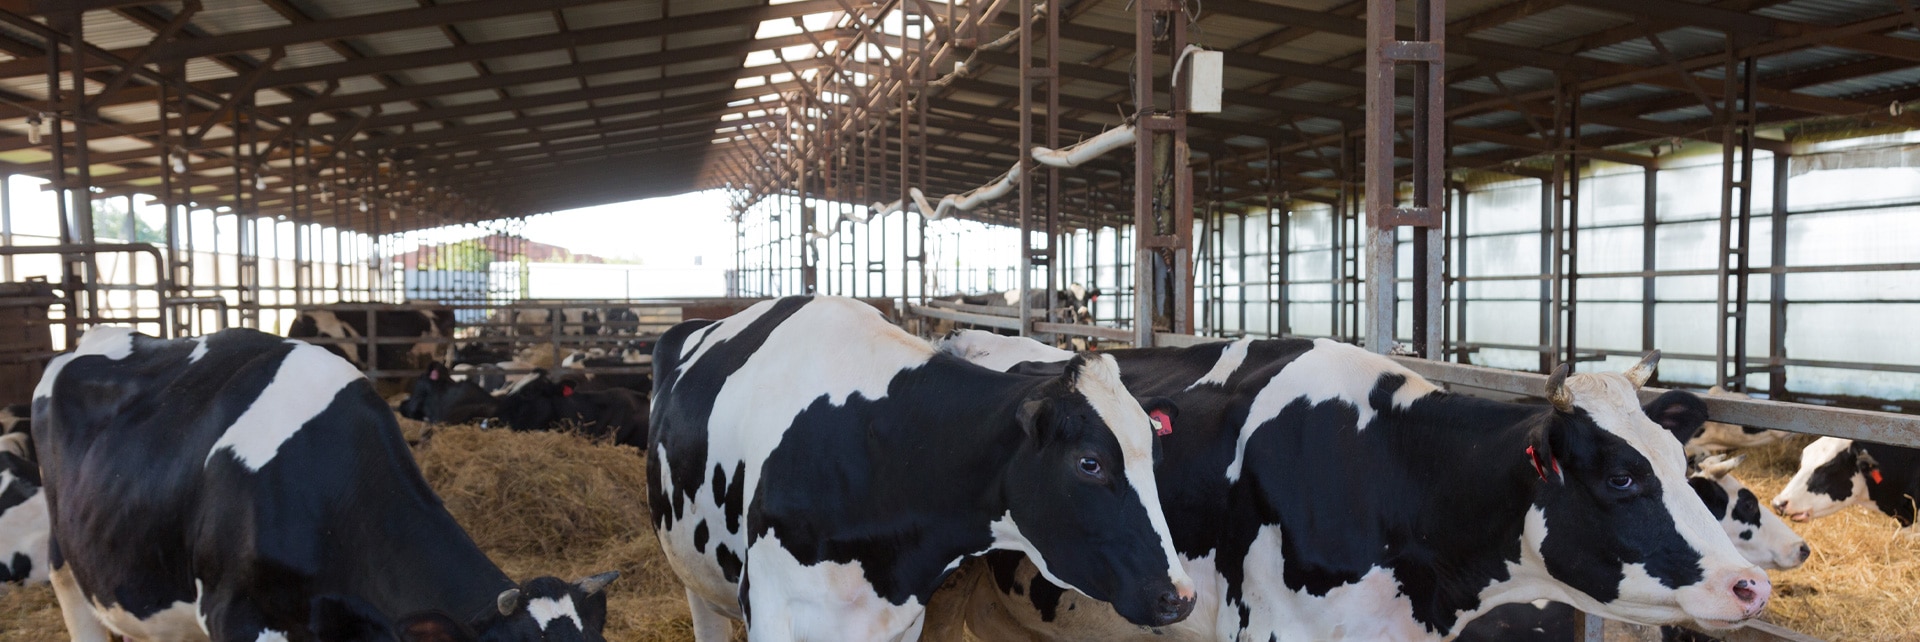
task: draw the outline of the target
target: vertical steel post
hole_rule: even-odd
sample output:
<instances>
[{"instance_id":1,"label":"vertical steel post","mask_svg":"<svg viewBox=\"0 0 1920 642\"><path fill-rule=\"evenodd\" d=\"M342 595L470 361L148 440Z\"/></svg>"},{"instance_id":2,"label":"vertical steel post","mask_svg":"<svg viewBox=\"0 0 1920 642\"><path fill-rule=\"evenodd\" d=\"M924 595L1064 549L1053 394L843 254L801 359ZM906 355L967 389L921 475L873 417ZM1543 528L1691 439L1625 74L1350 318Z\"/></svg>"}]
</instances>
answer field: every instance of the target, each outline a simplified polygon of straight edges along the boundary
<instances>
[{"instance_id":1,"label":"vertical steel post","mask_svg":"<svg viewBox=\"0 0 1920 642\"><path fill-rule=\"evenodd\" d=\"M1768 347L1769 395L1772 400L1782 401L1788 398L1785 341L1788 321L1787 312L1787 254L1788 218L1790 214L1788 185L1790 177L1790 156L1782 149L1773 155L1773 192L1770 218L1771 246L1769 301L1769 342Z\"/></svg>"},{"instance_id":2,"label":"vertical steel post","mask_svg":"<svg viewBox=\"0 0 1920 642\"><path fill-rule=\"evenodd\" d=\"M1464 186L1456 191L1450 212L1454 220L1455 238L1455 247L1451 262L1453 272L1456 278L1453 302L1455 348L1453 352L1455 361L1461 363L1471 363L1467 344L1469 335L1468 310L1470 282L1466 279L1470 276L1469 246L1470 234L1470 212L1468 192Z\"/></svg>"},{"instance_id":3,"label":"vertical steel post","mask_svg":"<svg viewBox=\"0 0 1920 642\"><path fill-rule=\"evenodd\" d=\"M1746 336L1748 299L1753 165L1758 105L1753 98L1757 73L1753 58L1737 59L1732 56L1738 43L1730 34L1724 78L1725 90L1720 113L1723 119L1722 160L1722 193L1720 217L1720 246L1717 282L1715 382L1730 390L1745 390L1747 381Z\"/></svg>"},{"instance_id":4,"label":"vertical steel post","mask_svg":"<svg viewBox=\"0 0 1920 642\"><path fill-rule=\"evenodd\" d=\"M1165 40L1170 54L1177 57L1186 45L1187 18L1183 4L1174 0L1141 0L1135 4L1135 99L1138 110L1135 117L1139 138L1135 146L1134 201L1136 246L1134 272L1134 330L1136 347L1152 346L1153 334L1160 327L1175 333L1191 333L1194 292L1192 285L1192 179L1186 135L1185 100L1176 92L1171 98L1171 109L1165 116L1156 112L1155 42ZM1156 265L1166 272L1164 283L1156 275Z\"/></svg>"},{"instance_id":5,"label":"vertical steel post","mask_svg":"<svg viewBox=\"0 0 1920 642\"><path fill-rule=\"evenodd\" d=\"M1657 206L1659 169L1649 165L1643 169L1643 187L1642 268L1646 275L1642 277L1641 292L1641 350L1645 352L1654 350L1656 341L1656 329L1655 324L1657 301L1657 280L1652 274L1657 268L1657 235L1658 221Z\"/></svg>"},{"instance_id":6,"label":"vertical steel post","mask_svg":"<svg viewBox=\"0 0 1920 642\"><path fill-rule=\"evenodd\" d=\"M1432 359L1442 343L1438 335L1442 248L1435 230L1443 223L1442 210L1444 127L1444 0L1415 0L1415 41L1399 41L1397 35L1396 0L1368 0L1367 32L1365 189L1367 266L1367 348L1377 353L1388 354L1394 347L1397 306L1397 227L1414 226L1416 231L1415 352ZM1397 181L1393 161L1397 119L1394 108L1395 66L1402 61L1416 65L1413 130L1413 206L1397 208Z\"/></svg>"}]
</instances>

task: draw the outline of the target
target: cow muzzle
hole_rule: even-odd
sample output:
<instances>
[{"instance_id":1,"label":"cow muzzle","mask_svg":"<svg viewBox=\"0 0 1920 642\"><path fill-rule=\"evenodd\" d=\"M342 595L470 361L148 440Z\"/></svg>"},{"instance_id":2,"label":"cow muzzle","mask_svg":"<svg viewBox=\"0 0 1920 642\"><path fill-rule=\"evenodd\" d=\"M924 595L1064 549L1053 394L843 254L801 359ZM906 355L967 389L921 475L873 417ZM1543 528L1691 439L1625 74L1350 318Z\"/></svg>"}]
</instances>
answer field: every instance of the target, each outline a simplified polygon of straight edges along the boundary
<instances>
[{"instance_id":1,"label":"cow muzzle","mask_svg":"<svg viewBox=\"0 0 1920 642\"><path fill-rule=\"evenodd\" d=\"M1197 601L1191 588L1182 587L1162 593L1157 599L1153 616L1155 626L1167 626L1183 620L1191 614Z\"/></svg>"},{"instance_id":2,"label":"cow muzzle","mask_svg":"<svg viewBox=\"0 0 1920 642\"><path fill-rule=\"evenodd\" d=\"M1694 604L1682 604L1688 614L1708 626L1718 628L1730 628L1759 615L1764 609L1771 596L1771 582L1764 571L1756 567L1748 567L1710 572L1702 588L1706 589L1706 599Z\"/></svg>"}]
</instances>

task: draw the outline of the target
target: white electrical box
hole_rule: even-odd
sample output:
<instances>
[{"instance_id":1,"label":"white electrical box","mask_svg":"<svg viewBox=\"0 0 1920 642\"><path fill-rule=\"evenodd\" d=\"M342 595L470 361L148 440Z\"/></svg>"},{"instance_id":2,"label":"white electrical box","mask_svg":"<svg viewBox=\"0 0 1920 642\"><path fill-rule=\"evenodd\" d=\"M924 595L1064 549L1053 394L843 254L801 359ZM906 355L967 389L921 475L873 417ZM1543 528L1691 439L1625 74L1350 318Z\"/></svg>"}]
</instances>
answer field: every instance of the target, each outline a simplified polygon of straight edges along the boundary
<instances>
[{"instance_id":1,"label":"white electrical box","mask_svg":"<svg viewBox=\"0 0 1920 642\"><path fill-rule=\"evenodd\" d=\"M1188 79L1189 95L1189 110L1194 113L1219 113L1222 108L1222 98L1224 55L1219 51L1194 51L1187 62L1190 71Z\"/></svg>"}]
</instances>

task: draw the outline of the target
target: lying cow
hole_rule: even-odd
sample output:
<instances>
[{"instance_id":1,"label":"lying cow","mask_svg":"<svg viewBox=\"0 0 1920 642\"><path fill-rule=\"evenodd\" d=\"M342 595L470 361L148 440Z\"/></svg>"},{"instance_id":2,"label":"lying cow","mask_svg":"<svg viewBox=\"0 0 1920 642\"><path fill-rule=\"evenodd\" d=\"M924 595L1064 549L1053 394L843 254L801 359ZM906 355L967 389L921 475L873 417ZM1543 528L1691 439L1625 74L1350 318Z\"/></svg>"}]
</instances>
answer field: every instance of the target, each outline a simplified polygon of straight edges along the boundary
<instances>
[{"instance_id":1,"label":"lying cow","mask_svg":"<svg viewBox=\"0 0 1920 642\"><path fill-rule=\"evenodd\" d=\"M1689 456L1716 454L1738 449L1758 447L1776 442L1792 434L1785 431L1739 426L1720 422L1708 421L1690 435L1685 436L1686 451ZM1717 385L1708 390L1707 396L1718 398L1735 398L1746 399L1746 395L1728 392Z\"/></svg>"},{"instance_id":2,"label":"lying cow","mask_svg":"<svg viewBox=\"0 0 1920 642\"><path fill-rule=\"evenodd\" d=\"M1849 506L1870 503L1883 513L1894 518L1904 527L1915 525L1915 503L1920 500L1920 450L1902 447L1823 436L1804 448L1799 469L1786 486L1771 502L1775 510L1795 521L1804 521L1831 515Z\"/></svg>"},{"instance_id":3,"label":"lying cow","mask_svg":"<svg viewBox=\"0 0 1920 642\"><path fill-rule=\"evenodd\" d=\"M408 398L399 405L397 410L402 417L434 424L458 424L475 422L495 415L498 400L473 380L456 380L452 372L438 362L430 363L428 370L414 379Z\"/></svg>"},{"instance_id":4,"label":"lying cow","mask_svg":"<svg viewBox=\"0 0 1920 642\"><path fill-rule=\"evenodd\" d=\"M543 369L516 383L505 395L499 396L493 413L505 426L517 431L545 431L571 429L593 439L609 438L616 444L642 447L646 446L649 420L648 397L629 389L609 387L591 388L571 379L552 379ZM492 428L493 421L482 424Z\"/></svg>"},{"instance_id":5,"label":"lying cow","mask_svg":"<svg viewBox=\"0 0 1920 642\"><path fill-rule=\"evenodd\" d=\"M439 349L438 338L452 337L453 323L452 310L385 310L372 312L314 309L301 311L288 330L288 338L311 339L357 339L375 333L381 338L419 337L427 340L409 344L377 344L378 368L390 370L419 367L434 358ZM374 366L360 341L344 343L331 343L324 346L327 351L343 357L363 371Z\"/></svg>"},{"instance_id":6,"label":"lying cow","mask_svg":"<svg viewBox=\"0 0 1920 642\"><path fill-rule=\"evenodd\" d=\"M925 606L945 575L968 557L992 549L1021 551L1036 561L1050 579L1112 602L1125 621L1162 627L1187 617L1195 600L1191 581L1172 555L1152 470L1154 420L1122 387L1111 359L1074 359L1059 376L1009 376L941 354L886 320L877 310L853 299L821 296L766 300L722 321L691 321L675 326L660 339L654 352L658 388L648 469L651 517L670 564L686 587L698 641L726 641L729 618L746 620L751 639L911 640L919 637ZM1154 413L1170 414L1164 403L1149 402Z\"/></svg>"},{"instance_id":7,"label":"lying cow","mask_svg":"<svg viewBox=\"0 0 1920 642\"><path fill-rule=\"evenodd\" d=\"M585 371L590 368L622 368L635 367L640 364L628 361L625 357L611 356L593 356L588 353L577 352L564 359L560 365L561 369L577 371L575 375L582 380L610 388L621 388L645 395L652 393L652 378L648 373L634 373L597 374Z\"/></svg>"},{"instance_id":8,"label":"lying cow","mask_svg":"<svg viewBox=\"0 0 1920 642\"><path fill-rule=\"evenodd\" d=\"M318 347L240 328L193 339L161 340L105 326L83 335L76 350L51 360L33 396L33 416L51 522L50 575L72 640L98 641L113 633L132 640L326 640L601 640L609 573L570 583L546 576L516 585L483 554L427 487L387 406L353 364Z\"/></svg>"},{"instance_id":9,"label":"lying cow","mask_svg":"<svg viewBox=\"0 0 1920 642\"><path fill-rule=\"evenodd\" d=\"M1147 629L1120 622L1106 606L1033 576L1031 564L974 575L968 625L981 639L1138 639L1142 640L1443 639L1458 633L1465 622L1500 605L1552 598L1607 617L1652 624L1694 620L1725 627L1758 615L1771 593L1767 575L1742 557L1689 488L1681 446L1637 404L1636 389L1651 376L1657 352L1622 374L1569 374L1564 366L1547 381L1548 406L1509 403L1449 394L1390 359L1331 340L1243 340L1192 347L1111 351L1133 395L1169 395L1182 409L1181 425L1164 438L1160 489L1176 547L1202 592L1196 616L1174 627ZM944 343L944 350L999 369L1044 373L1069 355L1028 340L964 331ZM1663 407L1652 407L1654 417L1674 417Z\"/></svg>"},{"instance_id":10,"label":"lying cow","mask_svg":"<svg viewBox=\"0 0 1920 642\"><path fill-rule=\"evenodd\" d=\"M48 580L47 557L48 524L46 496L43 492L38 468L29 457L18 455L10 451L0 450L0 583L42 583Z\"/></svg>"}]
</instances>

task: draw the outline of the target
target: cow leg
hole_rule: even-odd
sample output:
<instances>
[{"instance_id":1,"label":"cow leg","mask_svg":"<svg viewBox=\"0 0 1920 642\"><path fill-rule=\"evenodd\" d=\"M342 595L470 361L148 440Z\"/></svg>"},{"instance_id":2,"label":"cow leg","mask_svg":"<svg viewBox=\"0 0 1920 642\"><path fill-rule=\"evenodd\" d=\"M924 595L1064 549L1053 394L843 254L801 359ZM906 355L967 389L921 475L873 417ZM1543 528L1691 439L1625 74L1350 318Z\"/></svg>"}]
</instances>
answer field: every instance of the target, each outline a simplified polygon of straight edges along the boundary
<instances>
[{"instance_id":1,"label":"cow leg","mask_svg":"<svg viewBox=\"0 0 1920 642\"><path fill-rule=\"evenodd\" d=\"M50 572L50 581L54 589L71 640L75 642L112 642L109 631L93 612L91 604L75 581L70 567L61 567Z\"/></svg>"},{"instance_id":2,"label":"cow leg","mask_svg":"<svg viewBox=\"0 0 1920 642\"><path fill-rule=\"evenodd\" d=\"M725 642L731 639L732 633L731 619L718 607L687 589L686 594L692 616L694 637L697 642Z\"/></svg>"}]
</instances>

